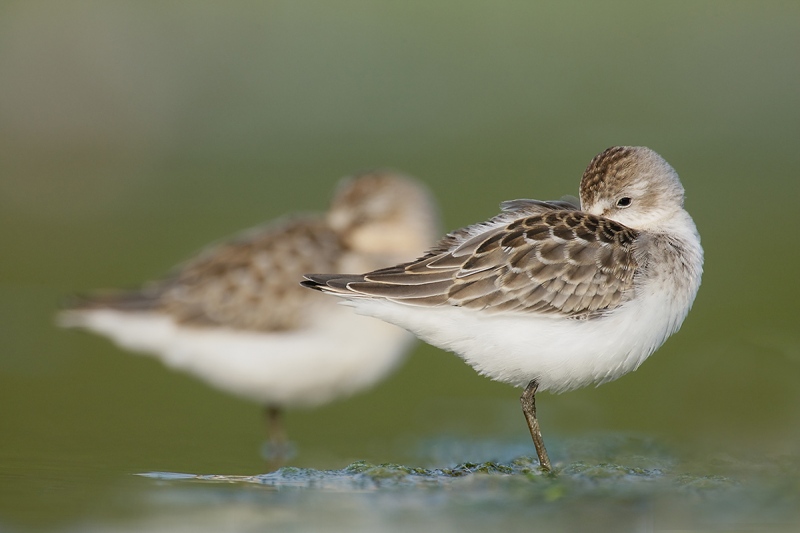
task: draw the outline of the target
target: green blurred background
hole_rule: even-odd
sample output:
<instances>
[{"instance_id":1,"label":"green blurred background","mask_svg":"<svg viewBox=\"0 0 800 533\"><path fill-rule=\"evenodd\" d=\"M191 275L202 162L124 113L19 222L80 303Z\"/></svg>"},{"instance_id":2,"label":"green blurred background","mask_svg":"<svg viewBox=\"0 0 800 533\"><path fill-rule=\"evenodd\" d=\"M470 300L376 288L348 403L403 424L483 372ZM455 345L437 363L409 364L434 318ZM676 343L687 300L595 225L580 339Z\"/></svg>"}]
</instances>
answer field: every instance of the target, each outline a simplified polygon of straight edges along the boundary
<instances>
[{"instance_id":1,"label":"green blurred background","mask_svg":"<svg viewBox=\"0 0 800 533\"><path fill-rule=\"evenodd\" d=\"M102 338L54 327L53 315L62 298L99 287L131 286L162 274L203 245L291 210L323 210L339 177L377 165L397 168L423 179L439 198L445 230L495 215L500 200L576 195L581 172L593 155L615 144L649 145L679 171L707 254L703 286L683 329L637 372L609 385L539 399L540 418L555 461L563 442L604 432L641 433L700 456L798 454L800 427L800 351L797 214L800 159L800 3L794 2L420 2L141 2L1 2L0 6L0 275L0 523L65 526L102 511L107 493L134 472L157 471L254 475L265 470L258 451L264 437L259 407L217 392L148 358L129 355ZM448 435L456 441L529 442L516 390L480 377L454 356L420 344L400 371L375 390L315 411L289 413L288 428L300 451L292 465L339 469L354 459L416 463L418 443Z\"/></svg>"}]
</instances>

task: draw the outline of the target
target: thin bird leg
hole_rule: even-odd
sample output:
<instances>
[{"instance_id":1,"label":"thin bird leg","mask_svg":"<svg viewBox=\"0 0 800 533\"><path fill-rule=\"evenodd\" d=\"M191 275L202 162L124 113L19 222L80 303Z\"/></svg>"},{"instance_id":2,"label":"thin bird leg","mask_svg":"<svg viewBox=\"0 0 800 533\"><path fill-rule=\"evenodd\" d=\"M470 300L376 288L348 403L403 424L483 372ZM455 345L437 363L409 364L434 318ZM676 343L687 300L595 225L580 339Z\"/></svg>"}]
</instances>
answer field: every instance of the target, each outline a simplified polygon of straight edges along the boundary
<instances>
[{"instance_id":1,"label":"thin bird leg","mask_svg":"<svg viewBox=\"0 0 800 533\"><path fill-rule=\"evenodd\" d=\"M535 395L538 388L538 384L536 380L532 380L525 389L520 398L521 406L527 422L533 442L535 446L541 468L545 471L551 472L551 465L543 440L538 420L536 416Z\"/></svg>"},{"instance_id":2,"label":"thin bird leg","mask_svg":"<svg viewBox=\"0 0 800 533\"><path fill-rule=\"evenodd\" d=\"M280 408L272 406L265 407L265 413L268 435L271 443L274 447L279 448L283 447L287 441L287 437L283 423L282 414Z\"/></svg>"},{"instance_id":3,"label":"thin bird leg","mask_svg":"<svg viewBox=\"0 0 800 533\"><path fill-rule=\"evenodd\" d=\"M280 408L273 406L268 406L264 408L265 421L269 439L263 450L263 454L269 465L270 469L276 469L283 465L283 464L290 454L290 447L283 422L282 412Z\"/></svg>"}]
</instances>

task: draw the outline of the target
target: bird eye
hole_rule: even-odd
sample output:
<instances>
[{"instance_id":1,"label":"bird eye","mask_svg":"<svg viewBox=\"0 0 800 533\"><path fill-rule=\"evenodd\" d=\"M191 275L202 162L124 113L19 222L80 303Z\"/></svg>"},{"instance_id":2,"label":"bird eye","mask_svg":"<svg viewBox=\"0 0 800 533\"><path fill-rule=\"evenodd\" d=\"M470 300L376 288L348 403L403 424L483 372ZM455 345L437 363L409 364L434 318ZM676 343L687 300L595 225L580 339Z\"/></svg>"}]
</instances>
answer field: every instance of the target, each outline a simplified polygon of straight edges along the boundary
<instances>
[{"instance_id":1,"label":"bird eye","mask_svg":"<svg viewBox=\"0 0 800 533\"><path fill-rule=\"evenodd\" d=\"M625 208L630 206L633 200L629 197L623 197L617 200L616 206L620 208Z\"/></svg>"}]
</instances>

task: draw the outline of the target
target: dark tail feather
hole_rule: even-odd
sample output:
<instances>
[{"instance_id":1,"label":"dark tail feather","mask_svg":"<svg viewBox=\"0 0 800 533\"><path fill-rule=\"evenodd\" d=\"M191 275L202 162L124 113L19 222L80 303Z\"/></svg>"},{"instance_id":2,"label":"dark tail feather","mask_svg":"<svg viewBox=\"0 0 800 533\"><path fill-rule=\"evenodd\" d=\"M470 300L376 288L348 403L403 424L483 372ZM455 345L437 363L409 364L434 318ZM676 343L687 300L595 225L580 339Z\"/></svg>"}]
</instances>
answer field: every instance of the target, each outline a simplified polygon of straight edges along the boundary
<instances>
[{"instance_id":1,"label":"dark tail feather","mask_svg":"<svg viewBox=\"0 0 800 533\"><path fill-rule=\"evenodd\" d=\"M349 283L364 281L364 275L328 274L304 274L305 281L299 283L304 287L324 292L337 293L342 294L351 292L348 288Z\"/></svg>"},{"instance_id":2,"label":"dark tail feather","mask_svg":"<svg viewBox=\"0 0 800 533\"><path fill-rule=\"evenodd\" d=\"M87 294L71 296L62 303L62 310L79 311L105 309L109 309L134 312L139 311L148 311L160 306L161 291L155 288L146 288L141 290L121 291L116 290L100 291Z\"/></svg>"}]
</instances>

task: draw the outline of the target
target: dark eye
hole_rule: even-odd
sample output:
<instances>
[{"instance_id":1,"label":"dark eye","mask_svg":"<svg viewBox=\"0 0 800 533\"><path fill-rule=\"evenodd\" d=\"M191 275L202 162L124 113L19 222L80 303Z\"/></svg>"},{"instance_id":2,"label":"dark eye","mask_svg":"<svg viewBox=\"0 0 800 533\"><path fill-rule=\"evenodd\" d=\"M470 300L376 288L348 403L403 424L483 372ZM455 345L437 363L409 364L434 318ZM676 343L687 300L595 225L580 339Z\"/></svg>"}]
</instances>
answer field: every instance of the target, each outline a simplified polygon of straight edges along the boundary
<instances>
[{"instance_id":1,"label":"dark eye","mask_svg":"<svg viewBox=\"0 0 800 533\"><path fill-rule=\"evenodd\" d=\"M629 197L623 197L617 200L616 206L620 208L625 208L630 206L633 200Z\"/></svg>"}]
</instances>

